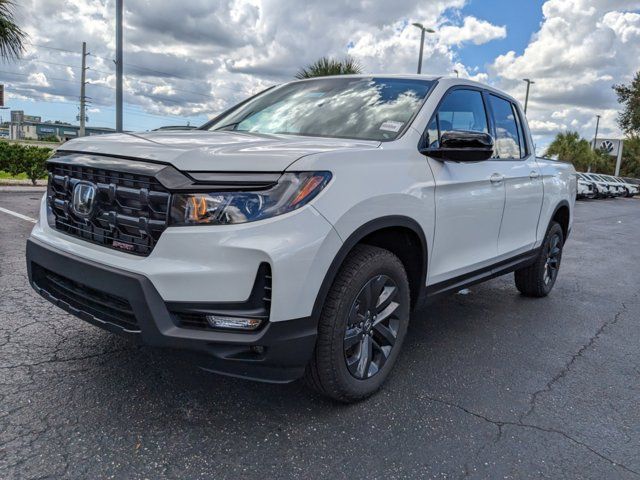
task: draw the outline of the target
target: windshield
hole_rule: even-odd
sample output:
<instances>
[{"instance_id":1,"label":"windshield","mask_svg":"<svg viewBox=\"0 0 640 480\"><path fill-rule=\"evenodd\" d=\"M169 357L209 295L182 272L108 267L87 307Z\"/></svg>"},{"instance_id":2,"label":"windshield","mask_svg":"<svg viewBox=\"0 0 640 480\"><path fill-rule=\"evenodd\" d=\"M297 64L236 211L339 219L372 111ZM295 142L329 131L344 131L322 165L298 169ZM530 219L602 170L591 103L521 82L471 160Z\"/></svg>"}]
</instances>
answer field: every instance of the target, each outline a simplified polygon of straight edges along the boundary
<instances>
[{"instance_id":1,"label":"windshield","mask_svg":"<svg viewBox=\"0 0 640 480\"><path fill-rule=\"evenodd\" d=\"M213 124L208 126L208 130L229 130L270 134L285 134L387 141L397 138L411 121L425 100L434 81L391 78L363 78L335 77L295 82L270 90L216 120Z\"/></svg>"}]
</instances>

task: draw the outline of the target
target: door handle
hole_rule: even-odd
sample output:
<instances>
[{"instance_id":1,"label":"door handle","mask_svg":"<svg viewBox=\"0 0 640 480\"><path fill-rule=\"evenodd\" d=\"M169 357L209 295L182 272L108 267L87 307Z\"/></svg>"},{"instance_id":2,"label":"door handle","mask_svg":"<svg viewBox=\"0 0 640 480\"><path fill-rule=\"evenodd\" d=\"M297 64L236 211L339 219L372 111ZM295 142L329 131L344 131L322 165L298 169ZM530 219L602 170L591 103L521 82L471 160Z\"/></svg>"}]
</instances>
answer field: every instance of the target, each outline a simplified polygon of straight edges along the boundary
<instances>
[{"instance_id":1,"label":"door handle","mask_svg":"<svg viewBox=\"0 0 640 480\"><path fill-rule=\"evenodd\" d=\"M540 177L540 176L539 172L535 171L531 171L529 177L530 175L530 179L535 179Z\"/></svg>"},{"instance_id":2,"label":"door handle","mask_svg":"<svg viewBox=\"0 0 640 480\"><path fill-rule=\"evenodd\" d=\"M501 183L504 179L504 176L498 173L495 173L491 175L490 180L492 183L497 184Z\"/></svg>"}]
</instances>

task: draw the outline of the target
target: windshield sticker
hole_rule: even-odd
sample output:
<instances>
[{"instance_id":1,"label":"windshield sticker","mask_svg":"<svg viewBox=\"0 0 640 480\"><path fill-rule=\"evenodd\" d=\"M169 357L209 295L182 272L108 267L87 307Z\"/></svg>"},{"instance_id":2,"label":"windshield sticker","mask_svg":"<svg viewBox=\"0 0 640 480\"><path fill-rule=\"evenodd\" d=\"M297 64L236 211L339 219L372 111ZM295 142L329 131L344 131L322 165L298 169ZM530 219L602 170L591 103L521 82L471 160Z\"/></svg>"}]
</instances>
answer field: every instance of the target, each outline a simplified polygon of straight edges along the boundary
<instances>
[{"instance_id":1,"label":"windshield sticker","mask_svg":"<svg viewBox=\"0 0 640 480\"><path fill-rule=\"evenodd\" d=\"M380 125L379 130L386 131L394 132L398 132L401 128L403 126L403 122L391 121L386 121Z\"/></svg>"}]
</instances>

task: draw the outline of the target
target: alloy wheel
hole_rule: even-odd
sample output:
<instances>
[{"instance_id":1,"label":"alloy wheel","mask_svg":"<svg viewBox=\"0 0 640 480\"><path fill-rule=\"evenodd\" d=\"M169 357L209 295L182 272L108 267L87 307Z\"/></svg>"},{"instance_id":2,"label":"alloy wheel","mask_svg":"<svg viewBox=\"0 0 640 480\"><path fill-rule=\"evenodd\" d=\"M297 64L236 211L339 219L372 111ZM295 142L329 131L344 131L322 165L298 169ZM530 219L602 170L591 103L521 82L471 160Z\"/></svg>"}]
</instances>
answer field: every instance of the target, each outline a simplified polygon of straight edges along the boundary
<instances>
[{"instance_id":1,"label":"alloy wheel","mask_svg":"<svg viewBox=\"0 0 640 480\"><path fill-rule=\"evenodd\" d=\"M544 281L546 285L548 285L555 280L559 270L561 250L560 243L560 235L555 234L549 241L544 271Z\"/></svg>"},{"instance_id":2,"label":"alloy wheel","mask_svg":"<svg viewBox=\"0 0 640 480\"><path fill-rule=\"evenodd\" d=\"M343 343L346 364L351 375L358 379L363 380L370 378L378 373L382 369L395 345L400 325L400 320L397 315L400 305L398 301L398 287L392 279L385 275L378 275L368 281L359 293L351 306Z\"/></svg>"}]
</instances>

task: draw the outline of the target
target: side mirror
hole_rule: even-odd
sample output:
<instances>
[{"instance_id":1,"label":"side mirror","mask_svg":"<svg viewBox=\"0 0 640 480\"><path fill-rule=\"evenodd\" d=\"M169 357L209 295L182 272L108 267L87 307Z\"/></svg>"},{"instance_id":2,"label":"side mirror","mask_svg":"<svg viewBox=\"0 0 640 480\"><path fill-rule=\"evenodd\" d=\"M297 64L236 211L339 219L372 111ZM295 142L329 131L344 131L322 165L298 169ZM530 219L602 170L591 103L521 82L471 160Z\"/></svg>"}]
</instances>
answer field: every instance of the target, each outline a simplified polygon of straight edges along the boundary
<instances>
[{"instance_id":1,"label":"side mirror","mask_svg":"<svg viewBox=\"0 0 640 480\"><path fill-rule=\"evenodd\" d=\"M470 131L448 131L442 133L440 139L440 146L437 148L423 148L419 152L434 159L464 162L484 161L492 157L494 150L494 141L491 135L486 133Z\"/></svg>"}]
</instances>

